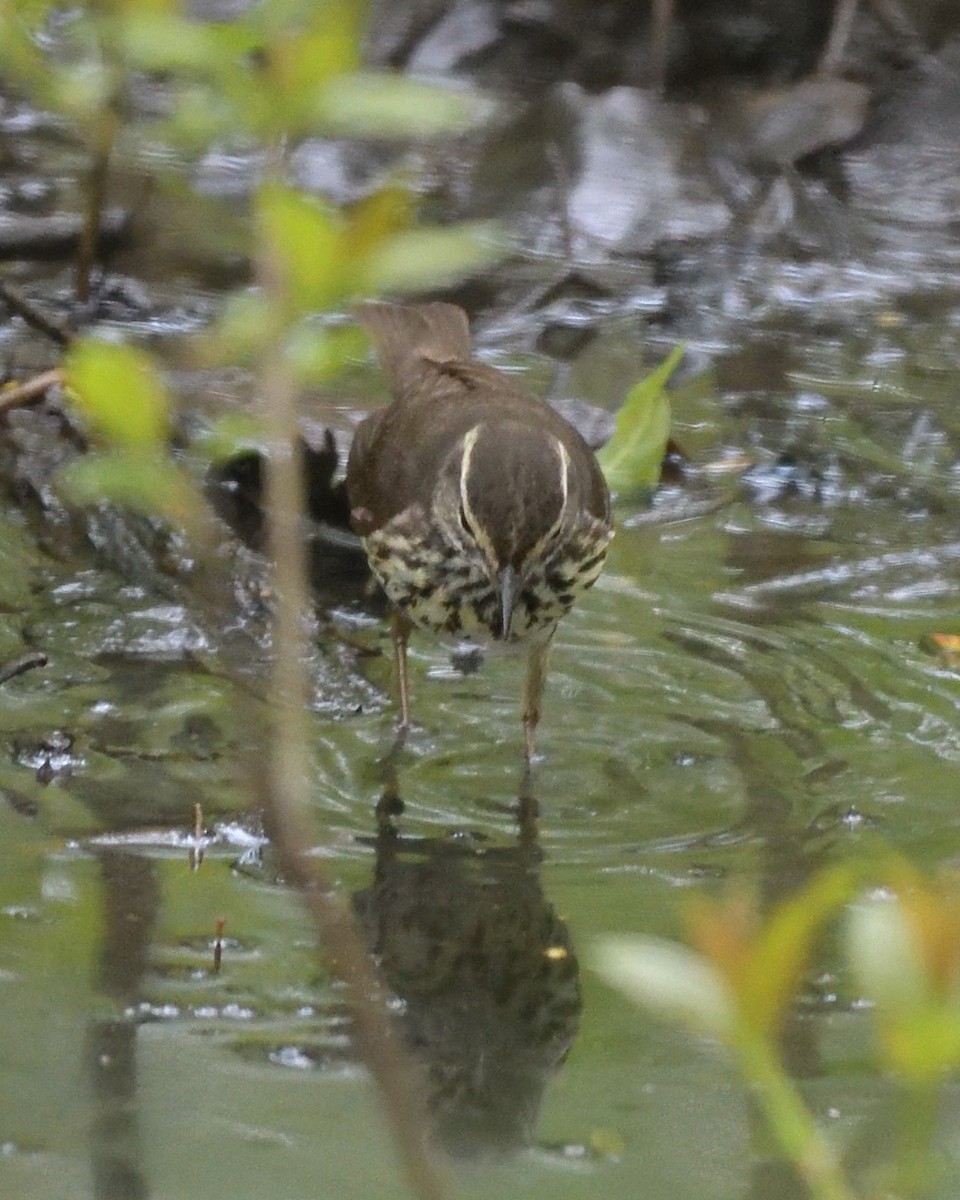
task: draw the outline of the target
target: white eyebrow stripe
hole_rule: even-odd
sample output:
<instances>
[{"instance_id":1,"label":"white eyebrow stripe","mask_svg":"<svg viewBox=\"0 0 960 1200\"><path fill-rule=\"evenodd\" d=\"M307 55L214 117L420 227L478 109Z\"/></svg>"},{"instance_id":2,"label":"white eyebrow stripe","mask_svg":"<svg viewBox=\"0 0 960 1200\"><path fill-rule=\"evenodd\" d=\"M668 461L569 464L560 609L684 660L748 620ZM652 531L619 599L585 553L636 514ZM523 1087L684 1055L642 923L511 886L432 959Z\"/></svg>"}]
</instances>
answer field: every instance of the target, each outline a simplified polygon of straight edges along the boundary
<instances>
[{"instance_id":1,"label":"white eyebrow stripe","mask_svg":"<svg viewBox=\"0 0 960 1200\"><path fill-rule=\"evenodd\" d=\"M552 441L560 466L560 481L562 501L558 515L551 527L542 535L531 549L527 556L527 561L535 561L547 552L550 544L564 524L569 496L571 460L568 452L560 439L552 435Z\"/></svg>"},{"instance_id":2,"label":"white eyebrow stripe","mask_svg":"<svg viewBox=\"0 0 960 1200\"><path fill-rule=\"evenodd\" d=\"M472 456L483 425L477 424L468 431L464 437L460 476L460 494L461 504L470 532L492 569L496 567L496 551L486 531L477 518L469 497L468 480Z\"/></svg>"},{"instance_id":3,"label":"white eyebrow stripe","mask_svg":"<svg viewBox=\"0 0 960 1200\"><path fill-rule=\"evenodd\" d=\"M561 440L555 437L553 440L559 455L561 466L561 487L563 500L561 508L561 518L567 506L569 491L569 486L570 456Z\"/></svg>"},{"instance_id":4,"label":"white eyebrow stripe","mask_svg":"<svg viewBox=\"0 0 960 1200\"><path fill-rule=\"evenodd\" d=\"M475 523L472 509L469 502L467 483L472 455L479 436L480 428L479 424L470 429L464 437L460 476L460 489L461 501L471 523Z\"/></svg>"}]
</instances>

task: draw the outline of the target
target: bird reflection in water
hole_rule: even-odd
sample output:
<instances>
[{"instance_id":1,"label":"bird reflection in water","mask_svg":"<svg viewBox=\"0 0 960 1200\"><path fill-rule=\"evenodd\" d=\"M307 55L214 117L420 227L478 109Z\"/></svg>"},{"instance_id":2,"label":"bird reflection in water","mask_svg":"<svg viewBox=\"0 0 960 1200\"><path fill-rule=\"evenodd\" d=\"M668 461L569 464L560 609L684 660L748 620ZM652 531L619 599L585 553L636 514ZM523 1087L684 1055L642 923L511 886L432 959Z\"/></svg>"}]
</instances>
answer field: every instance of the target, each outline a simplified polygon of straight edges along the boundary
<instances>
[{"instance_id":1,"label":"bird reflection in water","mask_svg":"<svg viewBox=\"0 0 960 1200\"><path fill-rule=\"evenodd\" d=\"M378 809L379 826L372 840L376 856L372 884L354 895L354 905L389 988L399 1001L404 1037L426 1073L427 1105L437 1142L454 1156L505 1155L532 1144L545 1085L563 1064L576 1036L582 1006L578 965L568 930L543 893L540 878L542 854L537 841L535 801L526 793L520 800L516 843L491 846L470 833L428 838L402 835L391 813L403 808L394 789Z\"/></svg>"}]
</instances>

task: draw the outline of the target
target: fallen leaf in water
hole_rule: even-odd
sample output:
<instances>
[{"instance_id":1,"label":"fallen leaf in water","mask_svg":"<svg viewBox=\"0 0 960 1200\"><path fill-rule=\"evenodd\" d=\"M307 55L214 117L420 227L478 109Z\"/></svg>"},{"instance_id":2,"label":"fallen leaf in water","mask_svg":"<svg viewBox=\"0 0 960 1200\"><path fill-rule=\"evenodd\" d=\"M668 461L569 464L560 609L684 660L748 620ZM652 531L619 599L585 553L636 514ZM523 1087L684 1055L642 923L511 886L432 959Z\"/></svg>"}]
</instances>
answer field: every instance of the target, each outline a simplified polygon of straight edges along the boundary
<instances>
[{"instance_id":1,"label":"fallen leaf in water","mask_svg":"<svg viewBox=\"0 0 960 1200\"><path fill-rule=\"evenodd\" d=\"M933 633L924 638L925 647L937 655L943 665L953 668L960 668L960 634Z\"/></svg>"}]
</instances>

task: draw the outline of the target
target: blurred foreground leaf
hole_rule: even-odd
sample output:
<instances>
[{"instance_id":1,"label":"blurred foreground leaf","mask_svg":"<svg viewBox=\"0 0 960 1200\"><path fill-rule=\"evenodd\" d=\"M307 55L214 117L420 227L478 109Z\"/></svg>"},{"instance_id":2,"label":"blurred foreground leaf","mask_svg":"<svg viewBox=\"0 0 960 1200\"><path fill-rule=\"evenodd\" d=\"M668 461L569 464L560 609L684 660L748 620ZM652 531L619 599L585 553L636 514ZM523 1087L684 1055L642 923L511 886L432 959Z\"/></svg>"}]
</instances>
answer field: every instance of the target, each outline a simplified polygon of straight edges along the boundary
<instances>
[{"instance_id":1,"label":"blurred foreground leaf","mask_svg":"<svg viewBox=\"0 0 960 1200\"><path fill-rule=\"evenodd\" d=\"M344 255L343 220L337 212L318 200L276 181L270 181L262 186L256 203L263 238L274 263L282 269L295 311L329 308L345 291L348 265Z\"/></svg>"},{"instance_id":2,"label":"blurred foreground leaf","mask_svg":"<svg viewBox=\"0 0 960 1200\"><path fill-rule=\"evenodd\" d=\"M373 295L381 292L409 292L430 289L463 276L500 258L503 252L502 234L496 222L479 221L446 228L437 227L414 229L396 234L383 242L371 256L360 282L360 292Z\"/></svg>"},{"instance_id":3,"label":"blurred foreground leaf","mask_svg":"<svg viewBox=\"0 0 960 1200\"><path fill-rule=\"evenodd\" d=\"M287 343L287 357L301 384L314 386L329 382L342 372L348 363L364 359L368 343L367 337L361 329L355 325L334 329L316 328L302 323L291 330Z\"/></svg>"},{"instance_id":4,"label":"blurred foreground leaf","mask_svg":"<svg viewBox=\"0 0 960 1200\"><path fill-rule=\"evenodd\" d=\"M148 354L134 347L92 339L79 340L67 352L63 365L67 385L77 408L87 418L96 434L108 442L121 447L148 449L165 449L169 434L170 416L168 399L159 374Z\"/></svg>"},{"instance_id":5,"label":"blurred foreground leaf","mask_svg":"<svg viewBox=\"0 0 960 1200\"><path fill-rule=\"evenodd\" d=\"M261 424L252 415L245 413L228 413L213 421L205 434L197 441L196 446L200 453L213 464L223 463L244 452L253 450L262 451L265 439Z\"/></svg>"},{"instance_id":6,"label":"blurred foreground leaf","mask_svg":"<svg viewBox=\"0 0 960 1200\"><path fill-rule=\"evenodd\" d=\"M69 465L60 475L60 486L71 501L83 505L107 502L150 516L160 516L182 527L190 527L197 514L197 494L185 473L167 459L134 451L119 451L86 457Z\"/></svg>"},{"instance_id":7,"label":"blurred foreground leaf","mask_svg":"<svg viewBox=\"0 0 960 1200\"><path fill-rule=\"evenodd\" d=\"M671 415L669 397L665 389L684 353L684 346L679 344L659 367L632 388L618 414L614 435L597 456L609 486L614 493L625 495L644 487L653 488L658 482L669 433Z\"/></svg>"},{"instance_id":8,"label":"blurred foreground leaf","mask_svg":"<svg viewBox=\"0 0 960 1200\"><path fill-rule=\"evenodd\" d=\"M601 939L594 952L593 965L599 975L634 1001L651 1009L663 1017L689 1025L698 1033L727 1039L731 1037L736 1015L734 998L720 972L702 956L680 944L652 937L611 936Z\"/></svg>"},{"instance_id":9,"label":"blurred foreground leaf","mask_svg":"<svg viewBox=\"0 0 960 1200\"><path fill-rule=\"evenodd\" d=\"M884 1065L912 1086L926 1087L937 1084L960 1063L960 895L953 881L930 884L907 876L899 885L872 894L850 909L846 931L847 952L856 980L875 1002L879 1057Z\"/></svg>"},{"instance_id":10,"label":"blurred foreground leaf","mask_svg":"<svg viewBox=\"0 0 960 1200\"><path fill-rule=\"evenodd\" d=\"M475 92L456 92L393 74L357 71L343 74L332 80L323 90L316 115L324 129L333 135L386 138L420 138L463 132L489 117L493 106L489 99Z\"/></svg>"}]
</instances>

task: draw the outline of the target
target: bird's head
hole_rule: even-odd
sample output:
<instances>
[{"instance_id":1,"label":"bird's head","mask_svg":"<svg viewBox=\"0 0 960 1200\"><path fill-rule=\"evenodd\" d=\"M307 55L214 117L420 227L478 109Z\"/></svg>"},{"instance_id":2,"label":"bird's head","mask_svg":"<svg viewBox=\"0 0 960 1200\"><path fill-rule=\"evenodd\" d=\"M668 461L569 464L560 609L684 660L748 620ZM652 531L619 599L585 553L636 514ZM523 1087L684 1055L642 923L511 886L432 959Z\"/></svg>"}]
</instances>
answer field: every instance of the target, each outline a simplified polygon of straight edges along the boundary
<instances>
[{"instance_id":1,"label":"bird's head","mask_svg":"<svg viewBox=\"0 0 960 1200\"><path fill-rule=\"evenodd\" d=\"M530 622L510 631L519 607L532 610L531 583L562 555L564 544L581 520L581 499L579 482L567 449L556 435L517 421L475 424L459 440L444 464L433 497L433 516L448 543L455 547L459 557L471 564L473 575L494 592L495 604L489 614L489 628L494 637L522 636Z\"/></svg>"}]
</instances>

